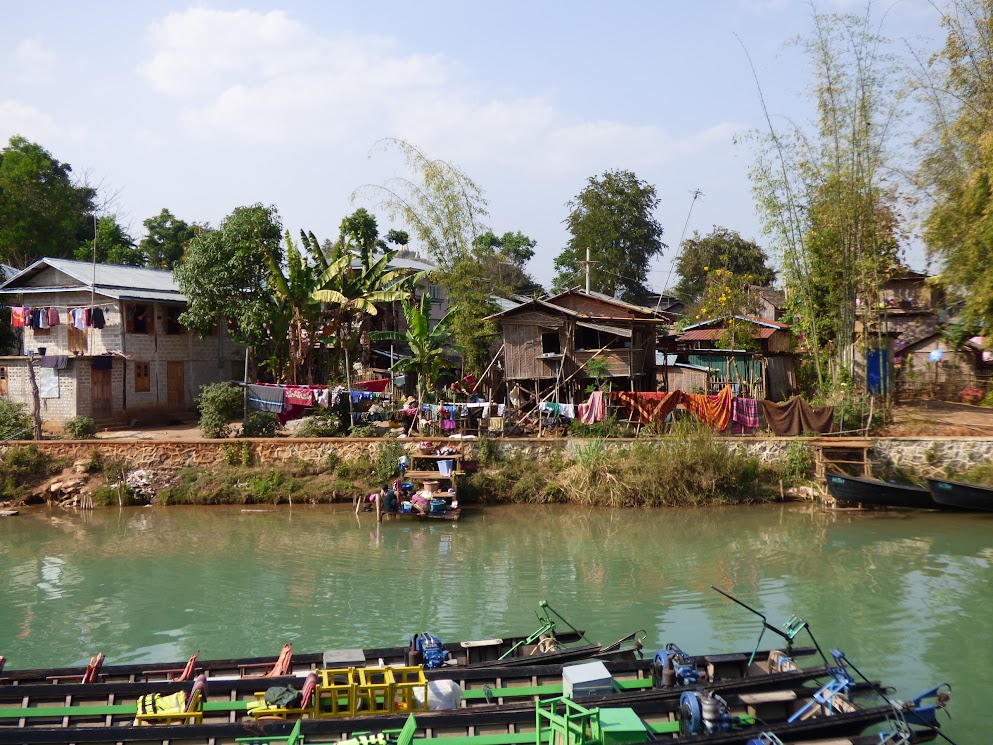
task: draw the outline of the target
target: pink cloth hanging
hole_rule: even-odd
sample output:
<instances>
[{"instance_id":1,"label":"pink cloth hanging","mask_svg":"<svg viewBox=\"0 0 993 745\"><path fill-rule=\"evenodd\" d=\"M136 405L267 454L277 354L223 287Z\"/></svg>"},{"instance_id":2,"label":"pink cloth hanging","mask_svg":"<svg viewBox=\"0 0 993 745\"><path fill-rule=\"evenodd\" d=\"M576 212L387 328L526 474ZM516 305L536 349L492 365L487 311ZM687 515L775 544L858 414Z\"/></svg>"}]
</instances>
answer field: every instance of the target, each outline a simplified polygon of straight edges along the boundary
<instances>
[{"instance_id":1,"label":"pink cloth hanging","mask_svg":"<svg viewBox=\"0 0 993 745\"><path fill-rule=\"evenodd\" d=\"M594 391L586 404L580 404L576 407L579 420L587 424L591 424L603 421L606 417L606 407L604 394L600 391Z\"/></svg>"}]
</instances>

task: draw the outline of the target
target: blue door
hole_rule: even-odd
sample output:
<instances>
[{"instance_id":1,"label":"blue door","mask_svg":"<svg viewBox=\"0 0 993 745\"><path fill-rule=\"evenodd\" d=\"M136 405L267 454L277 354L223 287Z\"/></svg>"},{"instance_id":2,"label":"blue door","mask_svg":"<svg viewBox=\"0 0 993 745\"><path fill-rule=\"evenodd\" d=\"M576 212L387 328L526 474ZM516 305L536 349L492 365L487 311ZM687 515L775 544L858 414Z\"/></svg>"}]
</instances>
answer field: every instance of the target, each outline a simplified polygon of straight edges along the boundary
<instances>
[{"instance_id":1,"label":"blue door","mask_svg":"<svg viewBox=\"0 0 993 745\"><path fill-rule=\"evenodd\" d=\"M867 362L867 384L868 390L871 395L876 395L885 394L888 390L888 351L885 349L872 349L868 351Z\"/></svg>"}]
</instances>

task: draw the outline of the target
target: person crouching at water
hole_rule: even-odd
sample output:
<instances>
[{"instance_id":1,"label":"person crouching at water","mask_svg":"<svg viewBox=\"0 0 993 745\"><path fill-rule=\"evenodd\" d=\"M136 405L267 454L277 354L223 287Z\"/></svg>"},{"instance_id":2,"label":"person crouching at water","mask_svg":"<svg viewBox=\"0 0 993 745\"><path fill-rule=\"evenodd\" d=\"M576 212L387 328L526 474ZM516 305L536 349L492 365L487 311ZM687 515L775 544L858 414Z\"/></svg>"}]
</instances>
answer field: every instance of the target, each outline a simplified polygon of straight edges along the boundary
<instances>
[{"instance_id":1,"label":"person crouching at water","mask_svg":"<svg viewBox=\"0 0 993 745\"><path fill-rule=\"evenodd\" d=\"M379 493L379 496L381 500L382 510L385 512L396 512L398 499L395 491L387 484L383 484Z\"/></svg>"},{"instance_id":2,"label":"person crouching at water","mask_svg":"<svg viewBox=\"0 0 993 745\"><path fill-rule=\"evenodd\" d=\"M422 514L427 514L430 510L431 500L430 491L422 490L417 492L412 496L411 501L412 509Z\"/></svg>"}]
</instances>

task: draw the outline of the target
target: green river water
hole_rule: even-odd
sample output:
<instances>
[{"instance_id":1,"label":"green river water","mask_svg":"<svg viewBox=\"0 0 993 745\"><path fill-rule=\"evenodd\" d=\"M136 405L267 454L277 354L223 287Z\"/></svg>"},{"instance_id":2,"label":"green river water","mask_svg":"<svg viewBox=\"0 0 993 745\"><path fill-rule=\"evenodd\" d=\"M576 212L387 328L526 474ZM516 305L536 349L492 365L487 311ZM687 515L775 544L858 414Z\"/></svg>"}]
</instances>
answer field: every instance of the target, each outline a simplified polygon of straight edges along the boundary
<instances>
[{"instance_id":1,"label":"green river water","mask_svg":"<svg viewBox=\"0 0 993 745\"><path fill-rule=\"evenodd\" d=\"M0 650L12 668L83 664L99 650L113 663L183 660L199 648L204 659L273 654L288 640L300 651L404 644L412 631L430 631L447 641L531 632L537 625L534 612L541 598L596 641L610 642L636 629L645 629L649 654L669 641L692 653L751 650L762 627L756 618L709 588L714 584L763 612L777 628L795 613L808 621L821 647L842 649L863 673L897 688L896 697L909 698L944 681L952 684L951 719L943 718L943 732L960 744L993 742L988 696L993 694L993 514L826 512L806 505L654 510L597 510L568 507L469 507L460 523L389 521L378 527L371 512L356 516L344 505L247 511L237 508L140 508L74 513L40 509L0 521ZM763 646L778 646L769 633Z\"/></svg>"}]
</instances>

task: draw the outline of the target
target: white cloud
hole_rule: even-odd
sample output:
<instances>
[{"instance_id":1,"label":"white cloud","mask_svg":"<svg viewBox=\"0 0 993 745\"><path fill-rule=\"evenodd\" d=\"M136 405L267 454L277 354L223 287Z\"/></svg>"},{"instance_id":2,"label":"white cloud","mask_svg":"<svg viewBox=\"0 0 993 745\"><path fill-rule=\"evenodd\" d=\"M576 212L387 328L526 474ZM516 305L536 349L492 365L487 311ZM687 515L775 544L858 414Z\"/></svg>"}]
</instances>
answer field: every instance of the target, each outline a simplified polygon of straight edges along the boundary
<instances>
[{"instance_id":1,"label":"white cloud","mask_svg":"<svg viewBox=\"0 0 993 745\"><path fill-rule=\"evenodd\" d=\"M21 135L30 140L41 143L48 149L52 147L51 143L71 141L78 142L86 137L86 127L74 126L65 126L56 121L54 117L30 105L12 99L0 100L0 140L4 145L12 135Z\"/></svg>"},{"instance_id":2,"label":"white cloud","mask_svg":"<svg viewBox=\"0 0 993 745\"><path fill-rule=\"evenodd\" d=\"M22 81L34 83L48 81L53 78L56 62L56 55L39 41L35 39L24 39L13 48L11 56L12 65L16 68L17 77Z\"/></svg>"}]
</instances>

